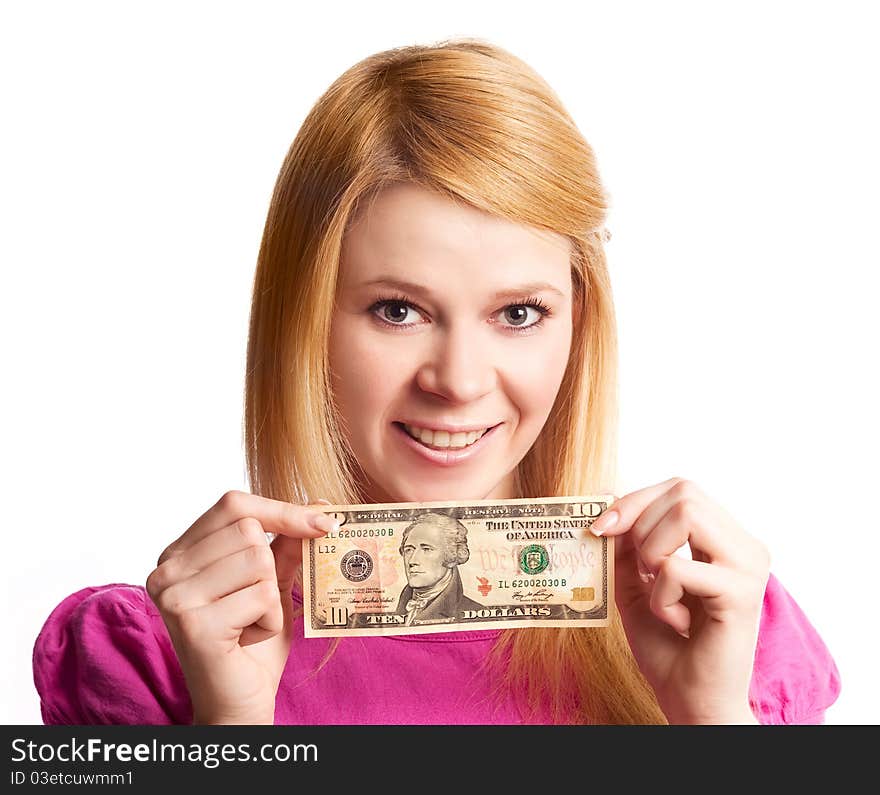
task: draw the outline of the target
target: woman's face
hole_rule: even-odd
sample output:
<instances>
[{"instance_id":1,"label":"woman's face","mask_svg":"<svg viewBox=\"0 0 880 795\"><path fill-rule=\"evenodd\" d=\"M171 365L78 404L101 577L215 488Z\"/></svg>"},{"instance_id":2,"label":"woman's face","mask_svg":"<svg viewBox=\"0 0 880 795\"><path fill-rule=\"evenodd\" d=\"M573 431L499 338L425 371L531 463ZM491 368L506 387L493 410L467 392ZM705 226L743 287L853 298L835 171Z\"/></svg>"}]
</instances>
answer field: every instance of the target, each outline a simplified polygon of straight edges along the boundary
<instances>
[{"instance_id":1,"label":"woman's face","mask_svg":"<svg viewBox=\"0 0 880 795\"><path fill-rule=\"evenodd\" d=\"M514 470L534 443L551 410L567 364L572 334L570 248L565 237L505 221L411 184L399 184L381 191L345 237L330 342L330 359L335 400L353 451L363 470L364 485L371 502L415 502L514 498ZM525 304L536 298L549 312ZM486 428L492 429L475 443L468 444Z\"/></svg>"}]
</instances>

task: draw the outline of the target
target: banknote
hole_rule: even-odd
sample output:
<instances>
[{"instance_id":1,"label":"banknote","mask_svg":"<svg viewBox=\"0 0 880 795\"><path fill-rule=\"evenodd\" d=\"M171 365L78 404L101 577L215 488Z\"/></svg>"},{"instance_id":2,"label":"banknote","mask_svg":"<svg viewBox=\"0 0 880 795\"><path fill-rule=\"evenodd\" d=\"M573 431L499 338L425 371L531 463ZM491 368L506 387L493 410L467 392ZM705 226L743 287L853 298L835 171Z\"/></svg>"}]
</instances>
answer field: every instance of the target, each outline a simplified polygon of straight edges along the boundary
<instances>
[{"instance_id":1,"label":"banknote","mask_svg":"<svg viewBox=\"0 0 880 795\"><path fill-rule=\"evenodd\" d=\"M614 538L592 536L588 527L616 498L606 495L471 501L315 506L339 521L339 528L320 539L303 539L303 594L306 637L395 635L505 628L607 626L613 617Z\"/></svg>"}]
</instances>

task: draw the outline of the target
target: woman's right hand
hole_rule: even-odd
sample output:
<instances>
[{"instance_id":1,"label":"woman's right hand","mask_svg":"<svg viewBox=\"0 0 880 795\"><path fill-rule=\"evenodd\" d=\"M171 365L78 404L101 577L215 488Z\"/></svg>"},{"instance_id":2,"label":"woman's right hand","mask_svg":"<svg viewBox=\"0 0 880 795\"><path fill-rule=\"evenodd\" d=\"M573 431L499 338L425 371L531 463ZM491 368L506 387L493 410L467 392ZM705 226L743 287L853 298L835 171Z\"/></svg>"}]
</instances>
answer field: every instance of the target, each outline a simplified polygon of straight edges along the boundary
<instances>
[{"instance_id":1,"label":"woman's right hand","mask_svg":"<svg viewBox=\"0 0 880 795\"><path fill-rule=\"evenodd\" d=\"M334 523L327 515L304 506L230 490L163 552L146 582L147 592L160 611L179 659L192 701L194 723L273 723L277 690L290 649L293 625L291 587L302 562L301 538L322 538ZM270 546L265 533L278 534Z\"/></svg>"}]
</instances>

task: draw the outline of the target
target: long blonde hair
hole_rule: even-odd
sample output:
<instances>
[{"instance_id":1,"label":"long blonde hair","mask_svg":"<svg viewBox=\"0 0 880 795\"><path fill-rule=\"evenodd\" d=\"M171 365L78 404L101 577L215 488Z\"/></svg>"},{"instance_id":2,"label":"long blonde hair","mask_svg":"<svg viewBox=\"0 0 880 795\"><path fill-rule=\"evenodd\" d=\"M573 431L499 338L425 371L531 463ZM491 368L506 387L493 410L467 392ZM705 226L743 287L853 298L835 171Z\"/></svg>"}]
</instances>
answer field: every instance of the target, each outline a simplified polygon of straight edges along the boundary
<instances>
[{"instance_id":1,"label":"long blonde hair","mask_svg":"<svg viewBox=\"0 0 880 795\"><path fill-rule=\"evenodd\" d=\"M404 180L518 223L566 235L572 248L573 332L570 356L556 401L536 442L517 468L518 497L576 495L617 487L617 344L615 315L604 250L607 202L591 149L551 88L532 68L508 52L483 40L458 38L433 45L400 47L369 56L340 75L311 109L287 153L276 182L261 243L254 282L247 353L244 416L245 453L252 492L276 499L305 503L324 498L335 504L369 502L360 486L359 467L341 427L331 388L328 345L342 239L381 188ZM548 708L553 721L597 723L665 723L654 693L636 666L618 616L609 628L502 630L492 655L504 664L503 682L533 716Z\"/></svg>"}]
</instances>

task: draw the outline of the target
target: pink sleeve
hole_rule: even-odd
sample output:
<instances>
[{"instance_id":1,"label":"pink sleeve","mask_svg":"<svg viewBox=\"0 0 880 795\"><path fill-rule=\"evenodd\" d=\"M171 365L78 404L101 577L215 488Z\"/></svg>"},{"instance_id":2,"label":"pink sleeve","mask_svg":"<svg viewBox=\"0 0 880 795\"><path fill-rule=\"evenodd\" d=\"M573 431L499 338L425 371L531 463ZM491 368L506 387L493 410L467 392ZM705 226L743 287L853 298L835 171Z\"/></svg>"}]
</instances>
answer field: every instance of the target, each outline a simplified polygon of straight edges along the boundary
<instances>
[{"instance_id":1,"label":"pink sleeve","mask_svg":"<svg viewBox=\"0 0 880 795\"><path fill-rule=\"evenodd\" d=\"M771 574L766 588L750 691L750 703L755 714L761 724L819 724L823 722L825 710L837 699L841 688L839 672L829 650L797 604L775 577Z\"/></svg>"},{"instance_id":2,"label":"pink sleeve","mask_svg":"<svg viewBox=\"0 0 880 795\"><path fill-rule=\"evenodd\" d=\"M191 704L177 657L160 616L142 586L111 584L81 590L65 598L50 614L36 640L33 651L34 682L41 700L41 713L45 724L91 725L124 724L160 725L191 722Z\"/></svg>"}]
</instances>

